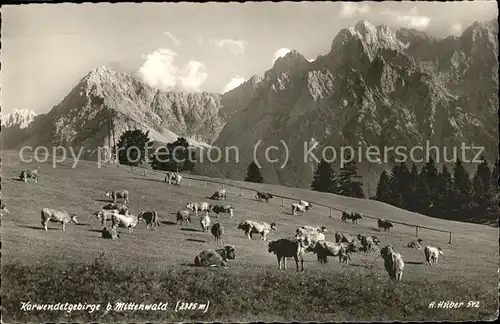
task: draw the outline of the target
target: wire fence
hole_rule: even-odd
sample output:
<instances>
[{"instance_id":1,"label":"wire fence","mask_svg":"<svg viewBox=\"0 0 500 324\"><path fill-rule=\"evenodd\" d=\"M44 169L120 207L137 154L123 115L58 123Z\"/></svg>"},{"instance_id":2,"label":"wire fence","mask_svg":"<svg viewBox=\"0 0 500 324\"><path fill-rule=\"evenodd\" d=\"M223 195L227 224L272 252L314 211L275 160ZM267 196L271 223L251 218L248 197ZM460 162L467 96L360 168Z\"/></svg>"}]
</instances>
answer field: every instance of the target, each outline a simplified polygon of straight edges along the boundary
<instances>
[{"instance_id":1,"label":"wire fence","mask_svg":"<svg viewBox=\"0 0 500 324\"><path fill-rule=\"evenodd\" d=\"M245 190L254 193L262 190L247 187L223 181L218 181L213 179L201 176L197 176L182 174L182 179L189 186L195 183L201 183L201 187L207 188L207 184L216 184L221 186L221 189L235 188L240 191L239 195L243 198ZM421 229L445 233L449 234L449 240L448 244L452 244L453 233L450 231L428 227L419 225L396 221L388 219L383 219L392 223L415 228L415 236L418 237ZM329 210L329 217L333 217L333 211L337 211L341 212L345 211L345 208L327 205L312 201L308 201L312 204L323 207ZM302 199L300 198L287 196L276 194L274 192L266 190L269 193L276 197L281 199L280 206L285 206L285 200L294 201L298 201ZM148 169L140 167L130 167L130 170L139 169L143 169L143 176L147 176L150 173L166 176L167 172ZM362 216L371 219L377 220L381 218L363 213Z\"/></svg>"}]
</instances>

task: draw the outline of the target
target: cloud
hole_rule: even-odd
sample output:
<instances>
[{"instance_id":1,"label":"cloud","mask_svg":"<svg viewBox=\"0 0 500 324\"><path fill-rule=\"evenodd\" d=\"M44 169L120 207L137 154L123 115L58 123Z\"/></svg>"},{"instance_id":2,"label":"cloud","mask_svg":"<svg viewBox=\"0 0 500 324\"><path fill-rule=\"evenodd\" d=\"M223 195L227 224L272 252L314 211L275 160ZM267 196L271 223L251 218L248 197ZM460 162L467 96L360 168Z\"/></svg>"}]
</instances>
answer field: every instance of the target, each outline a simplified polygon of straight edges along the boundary
<instances>
[{"instance_id":1,"label":"cloud","mask_svg":"<svg viewBox=\"0 0 500 324\"><path fill-rule=\"evenodd\" d=\"M178 54L169 49L159 49L149 54L141 57L146 60L139 69L137 73L143 81L153 87L163 90L170 90L174 88L177 82L176 78L177 68L173 63L175 56Z\"/></svg>"},{"instance_id":2,"label":"cloud","mask_svg":"<svg viewBox=\"0 0 500 324\"><path fill-rule=\"evenodd\" d=\"M205 67L203 63L196 61L189 61L186 67L181 71L181 75L179 78L183 91L200 92L200 86L207 80L208 74L204 71Z\"/></svg>"},{"instance_id":3,"label":"cloud","mask_svg":"<svg viewBox=\"0 0 500 324\"><path fill-rule=\"evenodd\" d=\"M245 78L242 77L238 75L234 77L230 79L230 80L225 86L222 92L223 93L225 93L239 86L245 82L246 81Z\"/></svg>"},{"instance_id":4,"label":"cloud","mask_svg":"<svg viewBox=\"0 0 500 324\"><path fill-rule=\"evenodd\" d=\"M173 41L175 46L181 45L179 44L181 43L179 39L178 39L169 32L167 31L165 31L164 34L165 35Z\"/></svg>"},{"instance_id":5,"label":"cloud","mask_svg":"<svg viewBox=\"0 0 500 324\"><path fill-rule=\"evenodd\" d=\"M370 10L370 6L367 4L358 3L352 2L342 2L342 8L339 14L343 17L351 17L357 15L361 15L366 14L371 11Z\"/></svg>"},{"instance_id":6,"label":"cloud","mask_svg":"<svg viewBox=\"0 0 500 324\"><path fill-rule=\"evenodd\" d=\"M278 58L283 57L288 53L292 50L291 49L285 48L280 48L274 53L273 64Z\"/></svg>"},{"instance_id":7,"label":"cloud","mask_svg":"<svg viewBox=\"0 0 500 324\"><path fill-rule=\"evenodd\" d=\"M184 91L195 92L200 91L200 86L206 81L208 74L204 71L205 67L203 63L196 61L190 61L180 72L178 67L174 64L174 60L178 53L166 48L160 48L149 54L141 56L145 61L138 70L137 74L142 81L155 88L166 91L171 91L177 89Z\"/></svg>"},{"instance_id":8,"label":"cloud","mask_svg":"<svg viewBox=\"0 0 500 324\"><path fill-rule=\"evenodd\" d=\"M463 27L460 23L455 23L457 24L453 24L450 28L451 33L455 35L460 35L462 31Z\"/></svg>"},{"instance_id":9,"label":"cloud","mask_svg":"<svg viewBox=\"0 0 500 324\"><path fill-rule=\"evenodd\" d=\"M386 10L381 13L384 14L389 15L394 18L395 22L402 26L409 28L422 29L426 29L431 21L431 17L423 16L418 14L418 9L415 7L413 7L410 12L410 14L406 14L398 11Z\"/></svg>"},{"instance_id":10,"label":"cloud","mask_svg":"<svg viewBox=\"0 0 500 324\"><path fill-rule=\"evenodd\" d=\"M238 55L242 55L245 51L248 44L246 41L242 40L236 40L228 38L224 38L226 39L214 40L208 40L208 43L215 45L219 48L222 48L227 47L232 54Z\"/></svg>"}]
</instances>

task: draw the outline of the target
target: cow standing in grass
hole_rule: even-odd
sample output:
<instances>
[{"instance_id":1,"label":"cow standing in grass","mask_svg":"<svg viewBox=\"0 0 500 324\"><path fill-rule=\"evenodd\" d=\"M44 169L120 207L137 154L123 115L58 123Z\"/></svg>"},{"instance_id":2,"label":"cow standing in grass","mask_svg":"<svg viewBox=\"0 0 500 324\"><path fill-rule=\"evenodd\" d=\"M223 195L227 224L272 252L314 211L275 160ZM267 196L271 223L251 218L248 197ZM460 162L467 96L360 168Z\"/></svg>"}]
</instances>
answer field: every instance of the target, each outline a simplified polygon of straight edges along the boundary
<instances>
[{"instance_id":1,"label":"cow standing in grass","mask_svg":"<svg viewBox=\"0 0 500 324\"><path fill-rule=\"evenodd\" d=\"M112 216L112 227L116 229L117 229L118 225L120 227L128 228L128 231L130 235L133 231L133 227L134 229L137 225L139 221L138 217L133 215L123 215L115 213Z\"/></svg>"},{"instance_id":2,"label":"cow standing in grass","mask_svg":"<svg viewBox=\"0 0 500 324\"><path fill-rule=\"evenodd\" d=\"M106 197L108 197L112 198L113 203L117 203L117 199L123 199L125 204L129 204L129 194L128 190L117 191L107 190L105 194Z\"/></svg>"},{"instance_id":3,"label":"cow standing in grass","mask_svg":"<svg viewBox=\"0 0 500 324\"><path fill-rule=\"evenodd\" d=\"M267 204L270 198L271 200L273 197L274 196L270 193L262 192L258 191L255 196L255 199L258 200L265 200Z\"/></svg>"},{"instance_id":4,"label":"cow standing in grass","mask_svg":"<svg viewBox=\"0 0 500 324\"><path fill-rule=\"evenodd\" d=\"M303 267L305 249L309 247L304 237L295 237L293 238L284 238L273 241L268 244L268 252L276 255L278 262L278 269L279 271L283 260L283 269L286 269L286 257L293 257L296 263L297 271L304 271L304 265ZM300 262L300 268L298 267Z\"/></svg>"},{"instance_id":5,"label":"cow standing in grass","mask_svg":"<svg viewBox=\"0 0 500 324\"><path fill-rule=\"evenodd\" d=\"M384 266L389 275L390 278L397 281L401 281L403 273L404 268L404 264L403 259L401 254L394 251L393 247L391 245L387 245L381 249L380 255L384 260Z\"/></svg>"},{"instance_id":6,"label":"cow standing in grass","mask_svg":"<svg viewBox=\"0 0 500 324\"><path fill-rule=\"evenodd\" d=\"M185 222L187 226L188 225L191 223L190 211L188 210L178 210L177 214L176 215L176 222L182 226L183 222Z\"/></svg>"},{"instance_id":7,"label":"cow standing in grass","mask_svg":"<svg viewBox=\"0 0 500 324\"><path fill-rule=\"evenodd\" d=\"M158 216L155 210L151 211L141 211L137 216L139 221L145 221L146 223L146 229L156 231L157 227L159 227L160 226Z\"/></svg>"},{"instance_id":8,"label":"cow standing in grass","mask_svg":"<svg viewBox=\"0 0 500 324\"><path fill-rule=\"evenodd\" d=\"M382 219L378 219L378 227L383 229L384 231L388 231L390 232L392 227L393 227L392 223L388 221Z\"/></svg>"},{"instance_id":9,"label":"cow standing in grass","mask_svg":"<svg viewBox=\"0 0 500 324\"><path fill-rule=\"evenodd\" d=\"M70 214L65 211L61 211L49 208L43 208L41 211L41 223L45 231L47 231L48 222L58 222L62 224L62 231L65 231L65 224L70 223L79 224L76 218L76 214Z\"/></svg>"},{"instance_id":10,"label":"cow standing in grass","mask_svg":"<svg viewBox=\"0 0 500 324\"><path fill-rule=\"evenodd\" d=\"M217 245L218 244L224 244L223 240L224 228L221 223L217 223L213 225L211 229L211 232L215 239Z\"/></svg>"}]
</instances>

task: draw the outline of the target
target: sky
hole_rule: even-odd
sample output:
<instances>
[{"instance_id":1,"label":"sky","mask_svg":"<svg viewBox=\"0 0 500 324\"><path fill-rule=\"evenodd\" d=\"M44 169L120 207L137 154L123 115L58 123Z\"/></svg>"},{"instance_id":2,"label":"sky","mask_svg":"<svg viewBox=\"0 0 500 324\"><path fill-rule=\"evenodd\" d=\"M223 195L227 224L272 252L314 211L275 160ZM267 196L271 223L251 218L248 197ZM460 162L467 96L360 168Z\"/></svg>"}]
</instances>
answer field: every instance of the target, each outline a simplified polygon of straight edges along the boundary
<instances>
[{"instance_id":1,"label":"sky","mask_svg":"<svg viewBox=\"0 0 500 324\"><path fill-rule=\"evenodd\" d=\"M60 102L90 70L105 65L117 71L128 73L158 89L195 92L200 91L223 93L237 86L255 74L261 75L272 66L275 59L294 48L310 60L327 53L334 38L341 29L353 26L360 20L367 20L376 25L384 24L394 29L403 27L420 29L436 36L460 35L463 30L475 21L487 21L498 17L496 1L477 1L472 2L320 2L202 3L163 3L37 4L2 6L1 91L2 114L8 113L14 109L30 109L38 113L45 113Z\"/></svg>"}]
</instances>

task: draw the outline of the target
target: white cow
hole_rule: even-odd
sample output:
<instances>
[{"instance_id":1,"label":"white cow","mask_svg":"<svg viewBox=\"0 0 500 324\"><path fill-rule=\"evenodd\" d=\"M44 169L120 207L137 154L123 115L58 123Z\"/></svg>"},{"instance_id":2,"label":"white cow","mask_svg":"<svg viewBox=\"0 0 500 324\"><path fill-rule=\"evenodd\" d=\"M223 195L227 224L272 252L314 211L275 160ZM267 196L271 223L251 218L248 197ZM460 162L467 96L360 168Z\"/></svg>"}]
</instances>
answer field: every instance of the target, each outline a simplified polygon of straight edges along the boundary
<instances>
[{"instance_id":1,"label":"white cow","mask_svg":"<svg viewBox=\"0 0 500 324\"><path fill-rule=\"evenodd\" d=\"M117 199L123 199L125 204L128 204L129 202L129 194L128 190L117 191L107 190L105 194L106 197L111 197L113 201L113 203L116 203Z\"/></svg>"},{"instance_id":2,"label":"white cow","mask_svg":"<svg viewBox=\"0 0 500 324\"><path fill-rule=\"evenodd\" d=\"M112 227L116 229L118 226L121 227L128 228L128 230L129 234L133 232L133 228L136 227L139 221L138 217L133 215L123 215L116 213L115 212L112 216Z\"/></svg>"},{"instance_id":3,"label":"white cow","mask_svg":"<svg viewBox=\"0 0 500 324\"><path fill-rule=\"evenodd\" d=\"M394 251L392 245L387 245L381 249L380 255L384 260L384 264L385 268L388 273L390 278L397 281L401 281L403 273L404 268L404 264L403 259L401 254Z\"/></svg>"},{"instance_id":4,"label":"white cow","mask_svg":"<svg viewBox=\"0 0 500 324\"><path fill-rule=\"evenodd\" d=\"M292 206L292 212L293 216L296 216L299 212L301 215L307 210L305 206L298 203L292 203L291 208Z\"/></svg>"},{"instance_id":5,"label":"white cow","mask_svg":"<svg viewBox=\"0 0 500 324\"><path fill-rule=\"evenodd\" d=\"M424 252L427 264L430 265L434 264L437 265L438 263L438 259L439 255L444 255L442 249L439 247L426 246L424 250Z\"/></svg>"},{"instance_id":6,"label":"white cow","mask_svg":"<svg viewBox=\"0 0 500 324\"><path fill-rule=\"evenodd\" d=\"M76 218L76 214L70 214L65 211L61 211L49 208L43 208L41 211L41 223L43 227L46 232L48 230L47 226L49 221L54 222L58 222L62 224L62 231L65 231L65 224L70 223L79 224Z\"/></svg>"},{"instance_id":7,"label":"white cow","mask_svg":"<svg viewBox=\"0 0 500 324\"><path fill-rule=\"evenodd\" d=\"M264 222L260 223L255 221L249 220L244 221L246 222L241 222L238 226L237 228L243 230L249 239L252 239L252 233L257 233L261 234L261 239L267 241L267 235L270 231L275 230L276 230L276 225L274 222L270 224Z\"/></svg>"},{"instance_id":8,"label":"white cow","mask_svg":"<svg viewBox=\"0 0 500 324\"><path fill-rule=\"evenodd\" d=\"M197 217L198 215L198 211L205 211L208 216L209 211L211 211L212 207L212 205L206 202L198 202L194 203L192 202L188 202L186 205L186 207L194 212Z\"/></svg>"},{"instance_id":9,"label":"white cow","mask_svg":"<svg viewBox=\"0 0 500 324\"><path fill-rule=\"evenodd\" d=\"M205 215L200 218L200 222L202 229L203 232L207 232L209 229L211 222L210 217L207 215Z\"/></svg>"},{"instance_id":10,"label":"white cow","mask_svg":"<svg viewBox=\"0 0 500 324\"><path fill-rule=\"evenodd\" d=\"M116 214L120 214L119 210L115 209L107 210L109 209L104 209L94 213L94 216L100 221L103 226L105 225L107 221L111 221L112 219L112 215L116 213Z\"/></svg>"}]
</instances>

